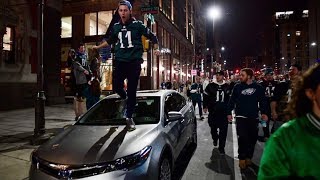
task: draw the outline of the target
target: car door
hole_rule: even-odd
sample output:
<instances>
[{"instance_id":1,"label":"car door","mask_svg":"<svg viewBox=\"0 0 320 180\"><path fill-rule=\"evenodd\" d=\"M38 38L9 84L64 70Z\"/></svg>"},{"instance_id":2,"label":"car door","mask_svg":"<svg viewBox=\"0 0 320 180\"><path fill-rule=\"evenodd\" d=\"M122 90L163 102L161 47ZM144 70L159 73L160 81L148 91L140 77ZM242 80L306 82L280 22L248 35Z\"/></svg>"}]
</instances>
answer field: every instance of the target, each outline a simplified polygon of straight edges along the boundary
<instances>
[{"instance_id":1,"label":"car door","mask_svg":"<svg viewBox=\"0 0 320 180\"><path fill-rule=\"evenodd\" d=\"M189 106L188 106L184 97L178 93L174 93L174 98L177 104L177 110L182 113L184 118L181 120L180 121L180 134L181 136L179 142L178 141L179 145L177 146L181 147L178 149L182 150L186 144L187 144L188 140L192 134L190 131L189 124L193 121L189 121L192 120L192 107L191 110Z\"/></svg>"},{"instance_id":2,"label":"car door","mask_svg":"<svg viewBox=\"0 0 320 180\"><path fill-rule=\"evenodd\" d=\"M179 149L178 144L179 146L180 136L181 138L180 131L181 127L180 126L180 122L176 121L172 122L167 122L168 116L168 112L172 111L176 111L176 107L177 105L174 98L172 93L167 95L166 96L164 100L164 120L165 118L164 125L164 131L167 135L169 141L172 147L174 152L173 153L176 158L180 150Z\"/></svg>"}]
</instances>

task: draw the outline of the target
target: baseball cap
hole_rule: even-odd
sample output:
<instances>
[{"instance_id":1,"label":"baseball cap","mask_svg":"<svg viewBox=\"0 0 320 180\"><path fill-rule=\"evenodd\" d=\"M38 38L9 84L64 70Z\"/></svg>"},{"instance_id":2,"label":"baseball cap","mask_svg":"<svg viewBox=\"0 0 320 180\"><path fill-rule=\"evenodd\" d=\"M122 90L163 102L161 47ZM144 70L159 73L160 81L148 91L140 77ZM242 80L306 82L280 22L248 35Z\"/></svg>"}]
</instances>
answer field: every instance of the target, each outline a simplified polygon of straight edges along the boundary
<instances>
[{"instance_id":1,"label":"baseball cap","mask_svg":"<svg viewBox=\"0 0 320 180\"><path fill-rule=\"evenodd\" d=\"M132 6L130 2L126 0L122 0L119 2L119 6L121 5L125 5L130 9L128 10L132 10Z\"/></svg>"},{"instance_id":2,"label":"baseball cap","mask_svg":"<svg viewBox=\"0 0 320 180\"><path fill-rule=\"evenodd\" d=\"M221 75L224 76L224 72L223 71L219 71L215 74L217 75Z\"/></svg>"}]
</instances>

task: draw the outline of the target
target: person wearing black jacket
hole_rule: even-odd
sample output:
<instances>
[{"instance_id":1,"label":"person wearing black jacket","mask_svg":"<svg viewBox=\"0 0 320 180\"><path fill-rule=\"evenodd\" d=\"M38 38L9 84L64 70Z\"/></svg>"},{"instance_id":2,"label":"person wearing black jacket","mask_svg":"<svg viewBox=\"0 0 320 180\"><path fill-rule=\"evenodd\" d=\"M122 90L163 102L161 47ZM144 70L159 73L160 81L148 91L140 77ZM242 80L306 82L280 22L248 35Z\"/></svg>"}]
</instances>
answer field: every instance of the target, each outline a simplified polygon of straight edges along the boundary
<instances>
[{"instance_id":1,"label":"person wearing black jacket","mask_svg":"<svg viewBox=\"0 0 320 180\"><path fill-rule=\"evenodd\" d=\"M274 90L278 83L274 80L273 75L273 70L268 68L264 74L265 77L264 78L260 83L263 87L265 89L265 93L267 102L267 116L269 117L269 121L267 122L266 123L266 127L263 127L264 136L263 137L259 137L260 141L264 142L270 137L269 122L271 119L271 108L270 103L274 96Z\"/></svg>"},{"instance_id":2,"label":"person wearing black jacket","mask_svg":"<svg viewBox=\"0 0 320 180\"><path fill-rule=\"evenodd\" d=\"M217 146L219 140L219 145L218 149L221 155L225 154L225 146L228 128L227 113L227 105L229 100L230 92L229 85L223 80L225 72L221 71L216 73L216 82L209 83L206 87L203 96L203 105L205 114L209 109L208 121L211 131L214 146ZM219 135L217 130L219 129Z\"/></svg>"},{"instance_id":3,"label":"person wearing black jacket","mask_svg":"<svg viewBox=\"0 0 320 180\"><path fill-rule=\"evenodd\" d=\"M266 101L265 92L262 86L256 83L252 80L254 73L252 69L248 68L241 69L241 78L240 76L241 83L236 84L233 89L228 105L228 109L227 116L229 122L232 122L232 110L235 109L236 125L238 139L239 167L244 170L248 165L252 164L251 160L254 152L255 146L258 136L259 110L261 113L261 118L266 121L268 120L268 116L266 115L267 105Z\"/></svg>"}]
</instances>

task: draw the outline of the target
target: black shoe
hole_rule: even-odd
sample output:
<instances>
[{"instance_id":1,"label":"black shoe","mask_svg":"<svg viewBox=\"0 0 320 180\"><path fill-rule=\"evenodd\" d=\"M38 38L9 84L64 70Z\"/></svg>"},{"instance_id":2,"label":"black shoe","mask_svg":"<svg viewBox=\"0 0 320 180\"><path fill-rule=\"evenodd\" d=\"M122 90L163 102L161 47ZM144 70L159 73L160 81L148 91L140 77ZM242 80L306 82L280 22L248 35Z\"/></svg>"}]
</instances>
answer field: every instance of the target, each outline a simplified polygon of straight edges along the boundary
<instances>
[{"instance_id":1,"label":"black shoe","mask_svg":"<svg viewBox=\"0 0 320 180\"><path fill-rule=\"evenodd\" d=\"M201 115L200 120L204 120L204 117L202 116Z\"/></svg>"},{"instance_id":2,"label":"black shoe","mask_svg":"<svg viewBox=\"0 0 320 180\"><path fill-rule=\"evenodd\" d=\"M136 128L135 129L135 124L132 118L126 118L127 126L127 128L129 132L135 130Z\"/></svg>"},{"instance_id":3,"label":"black shoe","mask_svg":"<svg viewBox=\"0 0 320 180\"><path fill-rule=\"evenodd\" d=\"M214 148L215 147L217 147L217 141L213 141Z\"/></svg>"},{"instance_id":4,"label":"black shoe","mask_svg":"<svg viewBox=\"0 0 320 180\"><path fill-rule=\"evenodd\" d=\"M219 149L220 156L221 155L225 155L225 150L223 149Z\"/></svg>"}]
</instances>

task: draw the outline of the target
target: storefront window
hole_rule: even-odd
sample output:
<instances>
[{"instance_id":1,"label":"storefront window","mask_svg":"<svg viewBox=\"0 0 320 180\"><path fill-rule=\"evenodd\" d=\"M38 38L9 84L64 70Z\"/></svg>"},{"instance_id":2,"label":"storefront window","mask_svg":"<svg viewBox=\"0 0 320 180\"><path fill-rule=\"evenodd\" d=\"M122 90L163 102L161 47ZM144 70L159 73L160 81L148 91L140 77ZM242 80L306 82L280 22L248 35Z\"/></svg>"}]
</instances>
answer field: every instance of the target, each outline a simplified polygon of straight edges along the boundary
<instances>
[{"instance_id":1,"label":"storefront window","mask_svg":"<svg viewBox=\"0 0 320 180\"><path fill-rule=\"evenodd\" d=\"M72 18L71 16L69 17L62 17L61 20L61 38L67 38L72 37Z\"/></svg>"},{"instance_id":2,"label":"storefront window","mask_svg":"<svg viewBox=\"0 0 320 180\"><path fill-rule=\"evenodd\" d=\"M107 29L109 26L112 19L113 13L113 11L99 11L101 12L97 12L85 14L85 34L86 36L103 35L106 33Z\"/></svg>"}]
</instances>

